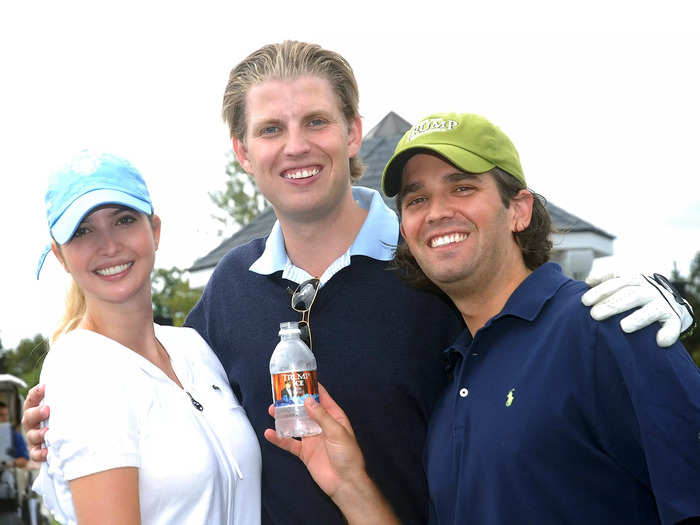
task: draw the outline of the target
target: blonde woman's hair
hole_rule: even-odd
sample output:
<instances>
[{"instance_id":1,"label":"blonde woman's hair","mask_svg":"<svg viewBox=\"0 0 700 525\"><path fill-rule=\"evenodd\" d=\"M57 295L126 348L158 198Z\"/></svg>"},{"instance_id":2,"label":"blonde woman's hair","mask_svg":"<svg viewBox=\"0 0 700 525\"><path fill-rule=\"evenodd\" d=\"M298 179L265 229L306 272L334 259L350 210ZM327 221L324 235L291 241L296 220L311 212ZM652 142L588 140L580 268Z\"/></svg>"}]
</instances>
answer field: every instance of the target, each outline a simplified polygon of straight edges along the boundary
<instances>
[{"instance_id":1,"label":"blonde woman's hair","mask_svg":"<svg viewBox=\"0 0 700 525\"><path fill-rule=\"evenodd\" d=\"M71 277L71 284L65 300L65 310L62 318L52 336L51 341L54 342L58 337L75 329L81 322L86 312L86 300L83 292L75 281Z\"/></svg>"},{"instance_id":2,"label":"blonde woman's hair","mask_svg":"<svg viewBox=\"0 0 700 525\"><path fill-rule=\"evenodd\" d=\"M246 98L251 87L271 79L287 80L307 75L320 77L328 80L338 100L339 105L348 126L359 116L359 92L352 68L342 56L315 44L296 41L285 41L281 43L267 45L254 52L232 69L223 99L222 115L225 122L229 127L231 137L245 142L246 134ZM351 182L359 180L365 168L359 158L354 157L349 160Z\"/></svg>"}]
</instances>

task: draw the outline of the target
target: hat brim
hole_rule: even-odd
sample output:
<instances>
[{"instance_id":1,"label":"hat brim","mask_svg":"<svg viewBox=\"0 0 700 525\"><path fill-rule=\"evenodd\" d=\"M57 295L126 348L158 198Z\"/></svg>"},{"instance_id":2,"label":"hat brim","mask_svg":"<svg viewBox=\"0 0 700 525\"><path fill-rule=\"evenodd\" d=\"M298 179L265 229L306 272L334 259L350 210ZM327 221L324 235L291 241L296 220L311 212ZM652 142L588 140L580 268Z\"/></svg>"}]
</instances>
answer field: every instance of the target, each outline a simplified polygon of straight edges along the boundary
<instances>
[{"instance_id":1,"label":"hat brim","mask_svg":"<svg viewBox=\"0 0 700 525\"><path fill-rule=\"evenodd\" d=\"M110 189L98 189L82 195L72 202L56 221L50 230L53 238L58 244L65 244L70 240L84 217L93 209L99 206L111 204L126 206L150 216L153 212L152 204L121 191Z\"/></svg>"},{"instance_id":2,"label":"hat brim","mask_svg":"<svg viewBox=\"0 0 700 525\"><path fill-rule=\"evenodd\" d=\"M447 161L463 171L471 173L484 173L495 167L496 165L471 152L460 147L448 144L434 144L430 145L420 145L402 150L394 155L387 164L384 170L382 181L382 189L386 196L393 197L398 194L401 186L401 177L404 166L413 155L426 151L436 153Z\"/></svg>"}]
</instances>

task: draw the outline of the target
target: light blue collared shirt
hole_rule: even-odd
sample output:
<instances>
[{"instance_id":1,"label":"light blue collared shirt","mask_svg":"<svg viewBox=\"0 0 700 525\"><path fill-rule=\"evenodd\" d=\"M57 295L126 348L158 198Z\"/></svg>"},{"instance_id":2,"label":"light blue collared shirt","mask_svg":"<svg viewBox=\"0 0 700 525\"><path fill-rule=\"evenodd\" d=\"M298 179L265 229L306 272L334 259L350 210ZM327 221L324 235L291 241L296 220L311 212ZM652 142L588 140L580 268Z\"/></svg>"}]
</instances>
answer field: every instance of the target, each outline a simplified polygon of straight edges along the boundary
<instances>
[{"instance_id":1,"label":"light blue collared shirt","mask_svg":"<svg viewBox=\"0 0 700 525\"><path fill-rule=\"evenodd\" d=\"M386 205L377 191L364 187L352 186L352 196L361 208L369 211L363 225L349 249L332 263L324 272L320 278L321 286L330 280L337 272L351 264L351 255L363 255L378 260L388 261L392 259L398 241L399 231L398 219L395 213ZM266 242L264 251L260 257L250 266L249 270L262 275L268 275L281 270L283 278L299 283L314 277L304 270L295 266L290 260L286 251L282 231L278 221L276 221Z\"/></svg>"}]
</instances>

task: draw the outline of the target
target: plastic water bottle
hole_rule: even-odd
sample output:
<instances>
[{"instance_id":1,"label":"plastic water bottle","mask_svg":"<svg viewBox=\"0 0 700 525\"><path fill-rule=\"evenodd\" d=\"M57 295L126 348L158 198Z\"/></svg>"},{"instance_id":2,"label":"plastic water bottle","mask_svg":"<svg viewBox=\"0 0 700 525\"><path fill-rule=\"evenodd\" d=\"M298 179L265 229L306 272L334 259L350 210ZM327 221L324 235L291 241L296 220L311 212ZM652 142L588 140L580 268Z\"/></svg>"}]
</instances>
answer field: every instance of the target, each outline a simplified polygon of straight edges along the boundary
<instances>
[{"instance_id":1,"label":"plastic water bottle","mask_svg":"<svg viewBox=\"0 0 700 525\"><path fill-rule=\"evenodd\" d=\"M316 363L315 357L309 348L300 338L300 330L297 322L282 322L279 331L280 341L275 348L270 360L270 369L275 419L275 430L279 437L299 437L307 435L313 435L321 433L321 429L318 424L309 417L304 406L304 398L311 396L319 402Z\"/></svg>"}]
</instances>

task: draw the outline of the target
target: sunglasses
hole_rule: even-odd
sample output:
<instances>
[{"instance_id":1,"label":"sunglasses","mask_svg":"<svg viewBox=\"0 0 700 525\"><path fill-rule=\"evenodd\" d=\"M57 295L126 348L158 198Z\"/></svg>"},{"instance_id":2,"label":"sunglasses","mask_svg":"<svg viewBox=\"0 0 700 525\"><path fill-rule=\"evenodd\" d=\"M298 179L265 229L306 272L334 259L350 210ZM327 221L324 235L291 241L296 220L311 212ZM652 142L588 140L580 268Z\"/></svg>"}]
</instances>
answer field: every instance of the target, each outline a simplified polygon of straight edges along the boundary
<instances>
[{"instance_id":1,"label":"sunglasses","mask_svg":"<svg viewBox=\"0 0 700 525\"><path fill-rule=\"evenodd\" d=\"M297 288L292 295L291 302L292 309L302 314L301 320L298 324L301 334L301 338L312 351L312 342L310 326L310 310L315 299L320 285L320 280L316 278L312 278L299 284Z\"/></svg>"}]
</instances>

